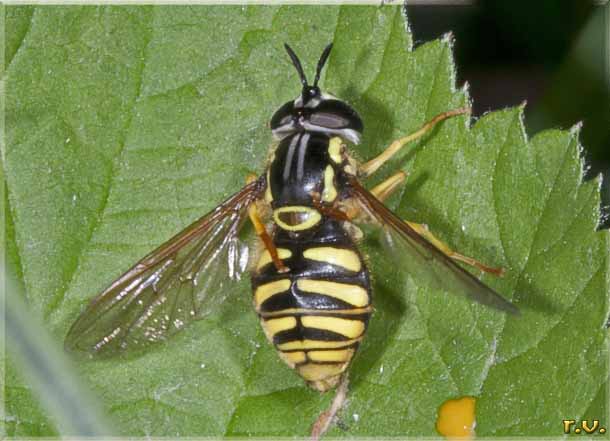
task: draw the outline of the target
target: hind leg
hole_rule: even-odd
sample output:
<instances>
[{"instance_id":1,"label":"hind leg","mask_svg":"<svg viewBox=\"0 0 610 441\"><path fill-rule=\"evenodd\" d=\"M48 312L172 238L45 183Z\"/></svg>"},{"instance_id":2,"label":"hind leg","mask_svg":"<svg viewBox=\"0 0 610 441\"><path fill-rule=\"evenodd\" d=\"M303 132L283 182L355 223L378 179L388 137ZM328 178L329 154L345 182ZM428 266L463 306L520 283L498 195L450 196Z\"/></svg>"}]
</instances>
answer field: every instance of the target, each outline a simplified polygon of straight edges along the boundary
<instances>
[{"instance_id":1,"label":"hind leg","mask_svg":"<svg viewBox=\"0 0 610 441\"><path fill-rule=\"evenodd\" d=\"M433 235L425 224L420 224L404 220L417 234L423 237L449 257L485 272L501 277L504 273L504 269L491 267L471 257L465 256L454 251L449 246ZM370 192L382 202L386 199L397 189L403 184L407 176L405 172L399 171L373 188ZM358 207L350 206L347 211L348 218L353 219L359 215L360 211Z\"/></svg>"},{"instance_id":2,"label":"hind leg","mask_svg":"<svg viewBox=\"0 0 610 441\"><path fill-rule=\"evenodd\" d=\"M503 268L497 268L488 266L475 259L458 253L454 251L446 244L432 234L429 230L427 225L405 221L409 226L435 246L446 255L454 260L461 262L485 272L498 276L503 276L505 271Z\"/></svg>"}]
</instances>

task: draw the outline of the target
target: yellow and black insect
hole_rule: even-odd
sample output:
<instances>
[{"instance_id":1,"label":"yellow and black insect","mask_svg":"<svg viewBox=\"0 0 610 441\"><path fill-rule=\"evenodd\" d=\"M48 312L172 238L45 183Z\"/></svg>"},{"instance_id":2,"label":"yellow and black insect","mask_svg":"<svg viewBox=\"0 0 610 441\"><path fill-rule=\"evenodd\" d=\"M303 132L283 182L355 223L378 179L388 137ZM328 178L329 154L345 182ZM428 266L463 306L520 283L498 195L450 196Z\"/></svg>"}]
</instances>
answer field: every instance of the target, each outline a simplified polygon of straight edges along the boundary
<instances>
[{"instance_id":1,"label":"yellow and black insect","mask_svg":"<svg viewBox=\"0 0 610 441\"><path fill-rule=\"evenodd\" d=\"M373 222L382 228L394 246L404 251L404 265L416 273L426 273L448 291L460 293L482 303L510 313L518 313L517 308L457 264L458 260L487 272L498 274L501 270L488 267L471 258L455 253L431 234L425 226L404 221L383 205L382 201L405 180L406 175L400 171L368 192L360 182L372 174L408 142L418 138L440 121L453 116L468 113L469 109L458 109L438 115L415 133L395 141L379 156L363 164L356 163L347 150L347 143L358 144L363 130L362 118L345 102L321 92L317 82L333 45L326 46L319 60L313 85L308 83L299 60L289 46L285 46L303 86L299 97L282 105L271 119L271 129L278 142L274 147L266 171L259 177L250 177L246 186L210 212L142 259L95 298L72 326L66 338L66 348L98 355L111 354L165 339L224 300L226 288L222 286L227 271L233 279L244 270L248 260L237 234L249 216L262 245L262 251L252 269L252 284L255 308L267 337L279 352L280 357L315 389L325 391L338 385L364 335L372 312L370 277L357 243L361 234L355 223Z\"/></svg>"}]
</instances>

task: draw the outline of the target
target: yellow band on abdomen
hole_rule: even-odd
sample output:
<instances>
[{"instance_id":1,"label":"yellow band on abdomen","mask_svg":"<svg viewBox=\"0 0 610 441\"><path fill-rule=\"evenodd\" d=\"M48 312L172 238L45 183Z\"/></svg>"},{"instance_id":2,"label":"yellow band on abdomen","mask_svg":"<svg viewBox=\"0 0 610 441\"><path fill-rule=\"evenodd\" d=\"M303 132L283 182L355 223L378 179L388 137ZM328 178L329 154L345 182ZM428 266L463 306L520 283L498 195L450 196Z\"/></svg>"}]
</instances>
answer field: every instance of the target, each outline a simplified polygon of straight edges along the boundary
<instances>
[{"instance_id":1,"label":"yellow band on abdomen","mask_svg":"<svg viewBox=\"0 0 610 441\"><path fill-rule=\"evenodd\" d=\"M297 350L318 349L337 348L341 348L349 346L361 340L361 336L360 338L342 341L336 341L314 340L307 339L303 340L294 340L289 342L277 344L277 348L282 351Z\"/></svg>"},{"instance_id":2,"label":"yellow band on abdomen","mask_svg":"<svg viewBox=\"0 0 610 441\"><path fill-rule=\"evenodd\" d=\"M358 285L352 284L333 282L321 280L299 279L297 282L297 288L305 292L316 293L336 298L356 307L363 307L369 305L369 297L366 289Z\"/></svg>"},{"instance_id":3,"label":"yellow band on abdomen","mask_svg":"<svg viewBox=\"0 0 610 441\"><path fill-rule=\"evenodd\" d=\"M349 249L332 247L313 247L303 251L303 256L307 259L328 263L334 265L340 266L348 270L357 272L361 270L362 265L358 254L354 251Z\"/></svg>"},{"instance_id":4,"label":"yellow band on abdomen","mask_svg":"<svg viewBox=\"0 0 610 441\"><path fill-rule=\"evenodd\" d=\"M271 256L268 250L266 248L261 255L257 264L257 270L259 270L266 265L272 262ZM292 252L288 249L284 248L277 248L278 257L282 260L290 258L292 256Z\"/></svg>"},{"instance_id":5,"label":"yellow band on abdomen","mask_svg":"<svg viewBox=\"0 0 610 441\"><path fill-rule=\"evenodd\" d=\"M256 306L260 306L263 302L272 296L286 291L290 288L291 282L289 279L282 279L262 285L258 286L255 291L254 297Z\"/></svg>"},{"instance_id":6,"label":"yellow band on abdomen","mask_svg":"<svg viewBox=\"0 0 610 441\"><path fill-rule=\"evenodd\" d=\"M315 364L309 363L298 367L297 369L299 374L307 381L316 381L325 380L340 374L347 368L347 363L337 364Z\"/></svg>"},{"instance_id":7,"label":"yellow band on abdomen","mask_svg":"<svg viewBox=\"0 0 610 441\"><path fill-rule=\"evenodd\" d=\"M297 320L293 317L283 317L279 318L267 320L263 320L261 323L266 335L270 341L274 341L273 340L274 335L287 330L295 328L297 325Z\"/></svg>"},{"instance_id":8,"label":"yellow band on abdomen","mask_svg":"<svg viewBox=\"0 0 610 441\"><path fill-rule=\"evenodd\" d=\"M314 362L346 362L350 361L353 356L354 352L354 348L347 348L349 349L330 350L314 351L316 350L308 351L307 355L310 360Z\"/></svg>"},{"instance_id":9,"label":"yellow band on abdomen","mask_svg":"<svg viewBox=\"0 0 610 441\"><path fill-rule=\"evenodd\" d=\"M335 317L323 316L304 316L300 318L304 327L319 329L342 335L348 338L356 338L363 334L365 327L364 322L358 319L347 319Z\"/></svg>"}]
</instances>

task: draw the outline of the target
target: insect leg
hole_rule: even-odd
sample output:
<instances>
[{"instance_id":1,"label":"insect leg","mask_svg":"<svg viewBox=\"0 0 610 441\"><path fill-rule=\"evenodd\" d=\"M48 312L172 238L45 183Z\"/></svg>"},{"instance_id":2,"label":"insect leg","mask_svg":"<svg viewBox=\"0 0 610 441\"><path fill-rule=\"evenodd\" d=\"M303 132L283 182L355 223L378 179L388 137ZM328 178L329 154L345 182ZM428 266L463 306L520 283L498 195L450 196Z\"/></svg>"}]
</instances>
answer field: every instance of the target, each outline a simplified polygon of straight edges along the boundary
<instances>
[{"instance_id":1,"label":"insect leg","mask_svg":"<svg viewBox=\"0 0 610 441\"><path fill-rule=\"evenodd\" d=\"M371 189L371 193L378 199L383 202L406 180L407 175L408 174L402 171L399 171L373 188Z\"/></svg>"},{"instance_id":2,"label":"insect leg","mask_svg":"<svg viewBox=\"0 0 610 441\"><path fill-rule=\"evenodd\" d=\"M359 208L353 205L349 205L346 207L339 208L334 206L326 206L321 203L319 194L313 191L311 194L314 207L326 216L339 220L353 220L360 212ZM407 176L407 172L399 171L382 182L373 188L371 192L382 202L390 196L405 180Z\"/></svg>"},{"instance_id":3,"label":"insect leg","mask_svg":"<svg viewBox=\"0 0 610 441\"><path fill-rule=\"evenodd\" d=\"M259 215L256 202L253 202L248 208L248 214L256 233L262 241L270 255L278 272L283 273L289 271L289 268L285 266L280 258L276 247L268 233ZM251 174L247 176L247 183L251 183L257 179L256 175Z\"/></svg>"},{"instance_id":4,"label":"insect leg","mask_svg":"<svg viewBox=\"0 0 610 441\"><path fill-rule=\"evenodd\" d=\"M320 195L316 192L312 192L311 194L313 206L316 209L325 216L330 217L334 219L343 221L350 220L349 216L344 211L337 207L333 205L326 205L321 202Z\"/></svg>"},{"instance_id":5,"label":"insect leg","mask_svg":"<svg viewBox=\"0 0 610 441\"><path fill-rule=\"evenodd\" d=\"M383 202L402 184L403 184L407 176L407 172L399 171L371 189L371 193L378 199ZM354 219L360 214L361 208L353 204L348 204L346 208L346 214L348 219Z\"/></svg>"},{"instance_id":6,"label":"insect leg","mask_svg":"<svg viewBox=\"0 0 610 441\"><path fill-rule=\"evenodd\" d=\"M496 276L503 276L505 270L502 268L498 268L490 267L470 257L462 255L454 251L446 244L434 236L428 229L427 225L411 222L405 220L406 223L418 233L449 257L453 259L464 263Z\"/></svg>"},{"instance_id":7,"label":"insect leg","mask_svg":"<svg viewBox=\"0 0 610 441\"><path fill-rule=\"evenodd\" d=\"M504 273L504 269L491 267L484 264L471 257L465 256L454 251L446 244L433 235L425 224L420 224L404 220L408 225L449 257L453 259L464 263L496 276L502 276ZM407 175L404 171L399 171L373 188L371 192L376 198L383 202L386 199L405 181ZM350 220L356 218L360 213L360 208L356 205L347 205L346 215Z\"/></svg>"},{"instance_id":8,"label":"insect leg","mask_svg":"<svg viewBox=\"0 0 610 441\"><path fill-rule=\"evenodd\" d=\"M381 154L365 163L360 166L359 170L360 176L367 177L371 175L394 155L406 144L420 138L431 130L440 122L451 117L464 114L469 114L471 110L470 108L461 108L441 113L426 123L417 131L411 134L393 141Z\"/></svg>"}]
</instances>

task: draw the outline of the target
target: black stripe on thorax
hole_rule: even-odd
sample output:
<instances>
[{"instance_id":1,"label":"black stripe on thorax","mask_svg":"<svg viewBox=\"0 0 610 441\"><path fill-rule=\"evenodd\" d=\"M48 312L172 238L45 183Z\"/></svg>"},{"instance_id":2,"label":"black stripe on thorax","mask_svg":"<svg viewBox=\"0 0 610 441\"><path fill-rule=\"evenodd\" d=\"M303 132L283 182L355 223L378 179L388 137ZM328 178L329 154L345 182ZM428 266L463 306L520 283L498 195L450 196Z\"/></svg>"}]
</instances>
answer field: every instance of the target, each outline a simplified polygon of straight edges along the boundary
<instances>
[{"instance_id":1,"label":"black stripe on thorax","mask_svg":"<svg viewBox=\"0 0 610 441\"><path fill-rule=\"evenodd\" d=\"M273 197L272 202L273 208L296 205L312 206L311 191L321 192L324 176L324 171L328 165L333 165L328 153L329 137L320 133L306 132L298 132L283 139L275 150L273 160L270 164L268 174L269 180L268 184Z\"/></svg>"}]
</instances>

